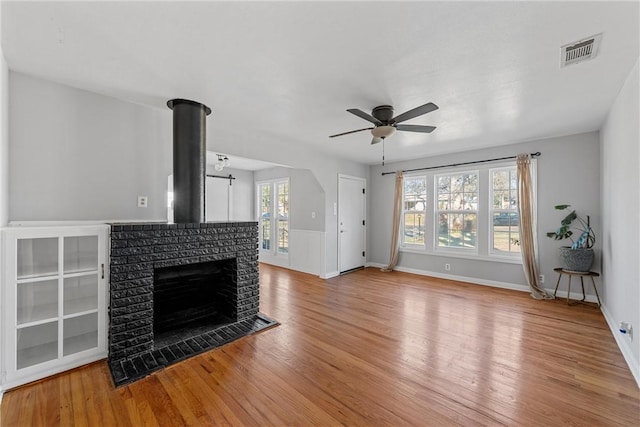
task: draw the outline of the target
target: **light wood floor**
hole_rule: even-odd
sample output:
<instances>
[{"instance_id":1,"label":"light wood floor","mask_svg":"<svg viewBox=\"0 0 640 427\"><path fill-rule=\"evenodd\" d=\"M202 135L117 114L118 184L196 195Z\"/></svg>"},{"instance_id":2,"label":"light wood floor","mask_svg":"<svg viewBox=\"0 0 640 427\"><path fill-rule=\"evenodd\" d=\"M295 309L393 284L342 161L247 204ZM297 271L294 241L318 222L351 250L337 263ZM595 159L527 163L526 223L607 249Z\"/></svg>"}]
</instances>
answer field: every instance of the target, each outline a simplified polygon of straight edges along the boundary
<instances>
[{"instance_id":1,"label":"light wood floor","mask_svg":"<svg viewBox=\"0 0 640 427\"><path fill-rule=\"evenodd\" d=\"M640 425L640 393L599 310L594 306L566 306L564 301L535 301L523 293L406 274L368 269L325 281L315 277L261 264L261 311L283 323L279 326L174 365L131 385L114 390L104 361L5 393L0 413L3 426L60 426L306 425L440 426L459 425L561 426Z\"/></svg>"}]
</instances>

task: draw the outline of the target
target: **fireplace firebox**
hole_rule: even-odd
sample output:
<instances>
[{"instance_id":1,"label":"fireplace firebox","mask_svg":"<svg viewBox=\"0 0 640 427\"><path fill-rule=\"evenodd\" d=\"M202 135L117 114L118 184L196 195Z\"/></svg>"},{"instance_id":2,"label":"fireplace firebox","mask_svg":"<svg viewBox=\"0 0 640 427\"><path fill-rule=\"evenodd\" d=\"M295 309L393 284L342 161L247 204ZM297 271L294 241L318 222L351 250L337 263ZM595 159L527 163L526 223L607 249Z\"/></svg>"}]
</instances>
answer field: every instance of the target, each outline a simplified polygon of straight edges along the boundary
<instances>
[{"instance_id":1,"label":"fireplace firebox","mask_svg":"<svg viewBox=\"0 0 640 427\"><path fill-rule=\"evenodd\" d=\"M235 275L237 267L236 258L229 259L154 269L153 299L154 303L154 346L168 345L198 335L222 325L235 322L237 315L235 305L237 300Z\"/></svg>"}]
</instances>

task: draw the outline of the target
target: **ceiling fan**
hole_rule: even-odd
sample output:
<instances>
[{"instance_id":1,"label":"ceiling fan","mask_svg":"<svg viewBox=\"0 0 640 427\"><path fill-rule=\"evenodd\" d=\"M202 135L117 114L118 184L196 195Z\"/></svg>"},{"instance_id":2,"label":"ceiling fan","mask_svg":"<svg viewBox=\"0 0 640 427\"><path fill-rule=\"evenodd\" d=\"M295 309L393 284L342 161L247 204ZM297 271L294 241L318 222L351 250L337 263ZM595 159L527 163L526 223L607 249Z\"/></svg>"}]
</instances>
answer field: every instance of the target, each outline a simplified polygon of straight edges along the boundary
<instances>
[{"instance_id":1,"label":"ceiling fan","mask_svg":"<svg viewBox=\"0 0 640 427\"><path fill-rule=\"evenodd\" d=\"M397 131L402 131L430 133L437 128L433 126L400 124L400 123L436 110L440 107L432 103L428 103L405 112L395 117L393 107L388 105L383 105L375 107L370 115L359 109L351 109L345 110L374 124L376 126L341 133L329 136L332 138L362 131L371 130L373 137L371 144L376 144L391 136Z\"/></svg>"}]
</instances>

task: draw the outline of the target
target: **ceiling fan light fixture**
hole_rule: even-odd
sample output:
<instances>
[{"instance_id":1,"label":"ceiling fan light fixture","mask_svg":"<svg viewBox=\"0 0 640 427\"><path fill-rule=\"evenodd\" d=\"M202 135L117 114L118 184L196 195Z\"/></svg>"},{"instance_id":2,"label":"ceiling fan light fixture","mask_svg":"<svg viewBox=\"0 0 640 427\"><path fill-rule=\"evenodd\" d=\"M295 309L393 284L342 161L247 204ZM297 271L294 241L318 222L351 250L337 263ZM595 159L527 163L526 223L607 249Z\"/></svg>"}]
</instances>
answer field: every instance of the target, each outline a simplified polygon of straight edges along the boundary
<instances>
[{"instance_id":1,"label":"ceiling fan light fixture","mask_svg":"<svg viewBox=\"0 0 640 427\"><path fill-rule=\"evenodd\" d=\"M383 126L378 126L371 130L372 135L376 138L387 138L395 134L396 130L397 129L393 126L387 125L381 125Z\"/></svg>"},{"instance_id":2,"label":"ceiling fan light fixture","mask_svg":"<svg viewBox=\"0 0 640 427\"><path fill-rule=\"evenodd\" d=\"M229 159L226 155L218 154L217 153L217 158L218 158L215 164L214 163L214 168L218 171L222 171L224 167L228 167L230 163Z\"/></svg>"}]
</instances>

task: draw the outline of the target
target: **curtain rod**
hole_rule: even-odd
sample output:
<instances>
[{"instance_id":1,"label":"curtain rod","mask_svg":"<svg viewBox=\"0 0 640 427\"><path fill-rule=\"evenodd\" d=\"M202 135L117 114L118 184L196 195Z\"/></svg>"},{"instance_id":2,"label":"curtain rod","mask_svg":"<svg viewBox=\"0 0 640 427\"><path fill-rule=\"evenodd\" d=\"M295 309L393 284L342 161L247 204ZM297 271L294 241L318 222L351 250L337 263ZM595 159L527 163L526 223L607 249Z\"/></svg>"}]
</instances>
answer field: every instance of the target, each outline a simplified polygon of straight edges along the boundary
<instances>
[{"instance_id":1,"label":"curtain rod","mask_svg":"<svg viewBox=\"0 0 640 427\"><path fill-rule=\"evenodd\" d=\"M475 161L466 162L444 165L412 169L402 170L403 173L410 172L426 170L444 168L449 167L453 167L465 165L483 163L504 160L512 159L516 159L518 156L509 156L507 157L497 158ZM393 172L383 172L382 176L393 174L397 174L394 170ZM529 154L533 157L537 157L542 154L539 152Z\"/></svg>"}]
</instances>

